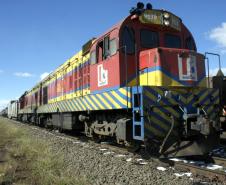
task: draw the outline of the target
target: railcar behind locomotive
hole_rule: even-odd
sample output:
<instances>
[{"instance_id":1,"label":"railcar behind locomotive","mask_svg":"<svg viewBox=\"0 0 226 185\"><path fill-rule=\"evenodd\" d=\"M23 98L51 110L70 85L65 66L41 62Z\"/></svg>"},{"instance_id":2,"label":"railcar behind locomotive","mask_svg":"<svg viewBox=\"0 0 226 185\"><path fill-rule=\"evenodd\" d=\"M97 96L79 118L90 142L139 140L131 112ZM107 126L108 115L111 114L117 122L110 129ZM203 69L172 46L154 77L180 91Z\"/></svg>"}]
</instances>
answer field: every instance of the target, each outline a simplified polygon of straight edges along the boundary
<instances>
[{"instance_id":1,"label":"railcar behind locomotive","mask_svg":"<svg viewBox=\"0 0 226 185\"><path fill-rule=\"evenodd\" d=\"M18 101L17 100L13 100L9 102L8 107L8 111L7 109L8 113L8 118L12 119L14 119L12 118L17 119L18 113Z\"/></svg>"},{"instance_id":2,"label":"railcar behind locomotive","mask_svg":"<svg viewBox=\"0 0 226 185\"><path fill-rule=\"evenodd\" d=\"M8 108L5 108L0 112L0 116L7 117Z\"/></svg>"},{"instance_id":3,"label":"railcar behind locomotive","mask_svg":"<svg viewBox=\"0 0 226 185\"><path fill-rule=\"evenodd\" d=\"M151 4L147 4L145 9L143 3L138 3L136 8L132 8L129 16L99 37L89 41L83 46L82 50L69 59L43 80L27 92L23 94L19 100L20 105L19 118L24 121L28 121L37 124L57 128L61 130L79 130L83 132L89 137L107 138L112 137L119 143L144 145L164 156L199 155L205 154L216 145L219 135L219 119L217 105L219 101L219 90L207 88L206 83L205 60L203 55L197 52L196 44L192 35L179 17L165 10L152 9Z\"/></svg>"},{"instance_id":4,"label":"railcar behind locomotive","mask_svg":"<svg viewBox=\"0 0 226 185\"><path fill-rule=\"evenodd\" d=\"M220 111L219 116L220 114L220 119L222 131L226 131L226 78L224 74L221 69L220 55L219 54L211 53L206 53L213 55L218 56L219 60L219 69L216 75L208 79L209 83L208 86L217 89L219 89L219 103Z\"/></svg>"}]
</instances>

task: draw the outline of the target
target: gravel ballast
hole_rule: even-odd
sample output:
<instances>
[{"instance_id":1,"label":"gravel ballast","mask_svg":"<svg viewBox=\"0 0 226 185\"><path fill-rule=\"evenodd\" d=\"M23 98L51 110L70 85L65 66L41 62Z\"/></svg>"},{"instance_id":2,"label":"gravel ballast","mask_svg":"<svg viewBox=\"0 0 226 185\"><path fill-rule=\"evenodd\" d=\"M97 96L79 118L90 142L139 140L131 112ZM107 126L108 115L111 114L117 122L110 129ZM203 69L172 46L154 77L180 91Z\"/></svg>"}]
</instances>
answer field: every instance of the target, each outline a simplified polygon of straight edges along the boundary
<instances>
[{"instance_id":1,"label":"gravel ballast","mask_svg":"<svg viewBox=\"0 0 226 185\"><path fill-rule=\"evenodd\" d=\"M67 165L67 169L61 169L64 170L69 170L74 172L74 173L87 179L90 184L105 184L126 185L130 184L133 185L159 184L179 185L196 184L214 184L205 182L202 179L198 178L187 172L183 173L171 167L164 167L152 159L148 160L142 159L139 155L128 152L120 152L120 150L115 150L89 140L87 141L83 141L78 137L73 137L62 134L47 131L47 130L13 121L14 123L28 130L35 139L45 140L49 142L51 148L54 152L62 154Z\"/></svg>"}]
</instances>

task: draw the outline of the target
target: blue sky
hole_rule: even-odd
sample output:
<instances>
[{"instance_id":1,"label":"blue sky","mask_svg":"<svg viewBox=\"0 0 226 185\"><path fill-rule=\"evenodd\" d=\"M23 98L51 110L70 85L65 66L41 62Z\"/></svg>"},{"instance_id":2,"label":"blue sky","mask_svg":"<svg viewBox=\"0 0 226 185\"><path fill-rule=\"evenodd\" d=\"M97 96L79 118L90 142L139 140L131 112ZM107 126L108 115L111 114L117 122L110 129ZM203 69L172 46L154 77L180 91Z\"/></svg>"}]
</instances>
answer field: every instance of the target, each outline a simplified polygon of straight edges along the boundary
<instances>
[{"instance_id":1,"label":"blue sky","mask_svg":"<svg viewBox=\"0 0 226 185\"><path fill-rule=\"evenodd\" d=\"M84 0L83 1L75 0L0 0L0 90L0 109L4 107L9 100L19 97L22 93L30 88L40 80L41 76L46 74L53 70L67 59L77 52L86 41L101 34L128 15L131 7L136 5L137 1L133 0L98 0L94 1ZM225 11L226 5L226 1L217 1L207 0L203 1L191 0L187 1L175 0L160 0L146 1L143 3L152 2L153 8L169 10L180 17L193 34L197 44L198 51L202 53L208 51L220 53L222 57L222 66L226 73L226 16ZM217 61L211 57L211 73L215 72L217 68Z\"/></svg>"}]
</instances>

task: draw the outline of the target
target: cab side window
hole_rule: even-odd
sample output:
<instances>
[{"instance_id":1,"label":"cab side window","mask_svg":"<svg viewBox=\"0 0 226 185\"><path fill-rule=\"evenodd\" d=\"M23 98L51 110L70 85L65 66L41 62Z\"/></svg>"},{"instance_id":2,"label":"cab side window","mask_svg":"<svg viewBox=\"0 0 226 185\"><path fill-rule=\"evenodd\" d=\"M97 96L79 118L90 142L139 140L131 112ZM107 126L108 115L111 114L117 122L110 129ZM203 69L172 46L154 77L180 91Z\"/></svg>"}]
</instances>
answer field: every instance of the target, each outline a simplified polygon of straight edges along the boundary
<instances>
[{"instance_id":1,"label":"cab side window","mask_svg":"<svg viewBox=\"0 0 226 185\"><path fill-rule=\"evenodd\" d=\"M90 64L93 65L91 64L96 64L96 50L95 50L91 52L90 57Z\"/></svg>"},{"instance_id":2,"label":"cab side window","mask_svg":"<svg viewBox=\"0 0 226 185\"><path fill-rule=\"evenodd\" d=\"M97 48L97 52L98 52L97 54L98 58L98 62L100 62L104 60L110 55L109 50L109 41L110 43L109 39L109 36L106 37L98 43Z\"/></svg>"},{"instance_id":3,"label":"cab side window","mask_svg":"<svg viewBox=\"0 0 226 185\"><path fill-rule=\"evenodd\" d=\"M100 41L97 46L97 56L98 62L101 62L103 59L103 41Z\"/></svg>"},{"instance_id":4,"label":"cab side window","mask_svg":"<svg viewBox=\"0 0 226 185\"><path fill-rule=\"evenodd\" d=\"M110 56L115 55L117 51L117 44L116 39L112 39L111 41L110 39L110 45L109 50Z\"/></svg>"},{"instance_id":5,"label":"cab side window","mask_svg":"<svg viewBox=\"0 0 226 185\"><path fill-rule=\"evenodd\" d=\"M117 43L116 38L115 38L111 40L109 36L106 36L103 40L99 41L99 43L97 45L96 53L95 51L91 52L90 61L91 59L91 64L96 64L94 63L100 62L107 59L108 58L115 54L116 54L117 50Z\"/></svg>"}]
</instances>

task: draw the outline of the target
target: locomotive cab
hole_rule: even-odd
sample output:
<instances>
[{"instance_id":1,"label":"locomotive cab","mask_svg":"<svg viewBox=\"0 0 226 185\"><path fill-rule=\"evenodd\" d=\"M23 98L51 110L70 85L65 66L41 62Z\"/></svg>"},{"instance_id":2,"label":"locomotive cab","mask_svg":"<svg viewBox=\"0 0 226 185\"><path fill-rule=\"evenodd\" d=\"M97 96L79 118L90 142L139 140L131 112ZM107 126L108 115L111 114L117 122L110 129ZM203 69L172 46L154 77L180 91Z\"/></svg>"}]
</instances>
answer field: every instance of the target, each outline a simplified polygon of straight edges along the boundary
<instances>
[{"instance_id":1,"label":"locomotive cab","mask_svg":"<svg viewBox=\"0 0 226 185\"><path fill-rule=\"evenodd\" d=\"M219 130L218 112L217 106L218 100L218 91L208 89L206 85L205 56L197 52L196 45L193 36L183 23L181 19L175 15L165 10L155 10L148 6L145 10L138 2L138 7L133 9L128 17L97 39L91 48L90 57L90 87L91 93L99 93L125 87L132 90L132 112L133 116L132 120L133 126L132 130L133 134L132 138L135 140L149 143L153 141L160 141L156 144L159 148L161 154L168 155L201 155L207 152L215 146L218 141L211 138L217 138ZM124 103L128 105L128 98ZM114 97L108 97L112 101ZM207 147L205 143L209 143Z\"/></svg>"},{"instance_id":2,"label":"locomotive cab","mask_svg":"<svg viewBox=\"0 0 226 185\"><path fill-rule=\"evenodd\" d=\"M220 127L219 122L217 105L219 101L219 91L208 89L206 85L205 56L197 52L196 44L192 35L182 22L182 20L173 14L164 10L142 9L137 8L137 12L133 12L121 25L119 37L120 49L120 59L121 63L120 67L121 85L133 87L133 103L139 102L139 105L133 107L133 138L137 140L145 141L150 141L157 140L161 143L159 152L166 156L175 155L203 155L217 145Z\"/></svg>"}]
</instances>

